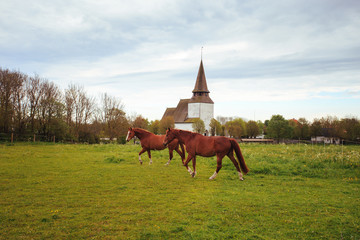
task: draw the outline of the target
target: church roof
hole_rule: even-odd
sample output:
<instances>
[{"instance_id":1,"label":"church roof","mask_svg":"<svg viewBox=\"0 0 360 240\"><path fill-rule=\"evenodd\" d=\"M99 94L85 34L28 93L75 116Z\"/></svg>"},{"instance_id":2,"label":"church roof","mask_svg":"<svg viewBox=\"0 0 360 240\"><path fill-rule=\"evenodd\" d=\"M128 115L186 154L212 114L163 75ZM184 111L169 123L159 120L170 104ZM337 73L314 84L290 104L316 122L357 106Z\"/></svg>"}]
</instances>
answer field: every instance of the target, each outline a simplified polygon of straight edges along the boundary
<instances>
[{"instance_id":1,"label":"church roof","mask_svg":"<svg viewBox=\"0 0 360 240\"><path fill-rule=\"evenodd\" d=\"M210 92L207 87L207 84L204 69L202 59L199 68L197 77L194 89L192 92L194 93L197 92L208 93Z\"/></svg>"},{"instance_id":2,"label":"church roof","mask_svg":"<svg viewBox=\"0 0 360 240\"><path fill-rule=\"evenodd\" d=\"M190 100L191 99L180 99L180 100L176 108L167 108L162 118L163 119L169 116L171 116L174 118L174 122L176 123L185 122L186 118L187 120L188 110L188 104Z\"/></svg>"},{"instance_id":3,"label":"church roof","mask_svg":"<svg viewBox=\"0 0 360 240\"><path fill-rule=\"evenodd\" d=\"M190 98L190 103L214 103L210 97L209 96L210 91L208 90L207 85L204 69L202 60L201 60L195 85L193 92L193 95L191 99Z\"/></svg>"},{"instance_id":4,"label":"church roof","mask_svg":"<svg viewBox=\"0 0 360 240\"><path fill-rule=\"evenodd\" d=\"M208 90L207 85L204 69L202 60L201 60L199 69L195 85L193 92L193 95L191 99L180 99L180 100L176 108L167 108L162 118L163 119L170 116L174 118L174 122L177 123L190 123L194 121L194 118L188 118L188 104L191 103L209 103L213 104L214 103L209 96L210 91Z\"/></svg>"}]
</instances>

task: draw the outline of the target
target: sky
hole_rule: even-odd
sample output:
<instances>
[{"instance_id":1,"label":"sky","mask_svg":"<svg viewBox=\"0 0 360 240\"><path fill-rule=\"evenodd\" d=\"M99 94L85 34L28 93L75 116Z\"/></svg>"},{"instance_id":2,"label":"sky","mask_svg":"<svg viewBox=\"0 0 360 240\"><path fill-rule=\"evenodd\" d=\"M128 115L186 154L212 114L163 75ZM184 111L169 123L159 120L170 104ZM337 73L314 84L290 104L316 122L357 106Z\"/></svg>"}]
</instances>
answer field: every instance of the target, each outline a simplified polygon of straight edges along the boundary
<instances>
[{"instance_id":1,"label":"sky","mask_svg":"<svg viewBox=\"0 0 360 240\"><path fill-rule=\"evenodd\" d=\"M308 120L329 116L360 118L360 1L356 0L246 0L240 1L216 0L152 0L146 1L102 0L51 0L2 0L0 4L0 67L19 71L32 76L36 74L55 83L63 90L73 84L84 87L88 95L98 98L104 93L118 98L124 106L128 115L141 115L150 120L161 119L167 107L176 107L180 99L191 98L202 56L210 96L215 103L214 116L240 117L250 120L265 120L278 113L288 119L304 117Z\"/></svg>"}]
</instances>

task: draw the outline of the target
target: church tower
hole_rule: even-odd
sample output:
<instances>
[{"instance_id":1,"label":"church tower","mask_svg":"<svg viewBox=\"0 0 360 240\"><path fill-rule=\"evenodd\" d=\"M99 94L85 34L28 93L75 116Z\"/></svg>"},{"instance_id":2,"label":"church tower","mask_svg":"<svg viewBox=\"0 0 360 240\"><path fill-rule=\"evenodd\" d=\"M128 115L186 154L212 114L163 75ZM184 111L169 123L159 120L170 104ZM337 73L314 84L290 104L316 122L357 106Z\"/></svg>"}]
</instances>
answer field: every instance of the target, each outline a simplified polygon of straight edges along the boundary
<instances>
[{"instance_id":1,"label":"church tower","mask_svg":"<svg viewBox=\"0 0 360 240\"><path fill-rule=\"evenodd\" d=\"M191 99L180 99L180 100L176 108L167 108L162 118L173 117L175 124L175 128L186 130L193 131L192 124L195 119L199 119L203 120L205 125L205 129L210 133L210 123L212 118L214 118L214 103L209 96L210 91L208 89L202 60L201 60L195 85L192 95Z\"/></svg>"},{"instance_id":2,"label":"church tower","mask_svg":"<svg viewBox=\"0 0 360 240\"><path fill-rule=\"evenodd\" d=\"M205 129L209 131L210 129L209 125L212 118L214 118L214 103L209 96L210 91L208 89L204 69L202 60L201 60L195 85L193 92L192 90L193 95L188 104L188 118L199 118L204 121L205 125Z\"/></svg>"}]
</instances>

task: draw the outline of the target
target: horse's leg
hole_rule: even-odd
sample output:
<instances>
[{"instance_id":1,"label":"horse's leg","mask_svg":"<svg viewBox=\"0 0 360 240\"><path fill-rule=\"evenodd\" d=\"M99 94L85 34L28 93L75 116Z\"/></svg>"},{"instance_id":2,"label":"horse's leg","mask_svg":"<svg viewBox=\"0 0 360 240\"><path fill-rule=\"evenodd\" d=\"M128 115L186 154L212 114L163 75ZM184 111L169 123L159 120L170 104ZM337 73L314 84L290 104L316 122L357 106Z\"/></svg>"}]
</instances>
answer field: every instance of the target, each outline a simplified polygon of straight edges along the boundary
<instances>
[{"instance_id":1,"label":"horse's leg","mask_svg":"<svg viewBox=\"0 0 360 240\"><path fill-rule=\"evenodd\" d=\"M141 159L141 154L142 154L146 151L143 147L141 151L140 151L138 155L139 155L139 161L141 165L143 163Z\"/></svg>"},{"instance_id":2,"label":"horse's leg","mask_svg":"<svg viewBox=\"0 0 360 240\"><path fill-rule=\"evenodd\" d=\"M189 161L193 158L189 153L187 159L184 163L183 161L183 165L186 167L187 171L191 174L189 175L193 175L193 172L188 166Z\"/></svg>"},{"instance_id":3,"label":"horse's leg","mask_svg":"<svg viewBox=\"0 0 360 240\"><path fill-rule=\"evenodd\" d=\"M195 172L192 173L192 177L195 177L196 175L196 156L194 156L192 161L193 163L193 171Z\"/></svg>"},{"instance_id":4,"label":"horse's leg","mask_svg":"<svg viewBox=\"0 0 360 240\"><path fill-rule=\"evenodd\" d=\"M164 165L169 165L171 160L172 160L173 156L173 150L169 148L169 158L168 162Z\"/></svg>"},{"instance_id":5,"label":"horse's leg","mask_svg":"<svg viewBox=\"0 0 360 240\"><path fill-rule=\"evenodd\" d=\"M233 151L230 151L227 156L230 158L237 170L238 172L239 178L242 182L244 180L243 177L243 176L240 169L238 161L236 160L234 156Z\"/></svg>"},{"instance_id":6,"label":"horse's leg","mask_svg":"<svg viewBox=\"0 0 360 240\"><path fill-rule=\"evenodd\" d=\"M151 152L150 150L147 150L149 159L150 161L149 160L149 165L153 164L152 163Z\"/></svg>"},{"instance_id":7,"label":"horse's leg","mask_svg":"<svg viewBox=\"0 0 360 240\"><path fill-rule=\"evenodd\" d=\"M169 145L169 159L167 163L165 164L168 165L169 165L173 157L173 150L174 150L179 154L182 159L183 162L184 160L182 156L183 155L181 151L179 149L179 145L178 145L174 148L176 149L171 149Z\"/></svg>"},{"instance_id":8,"label":"horse's leg","mask_svg":"<svg viewBox=\"0 0 360 240\"><path fill-rule=\"evenodd\" d=\"M184 153L179 149L179 145L177 145L175 149L175 150L179 155L181 158L183 162L185 158L185 153Z\"/></svg>"},{"instance_id":9,"label":"horse's leg","mask_svg":"<svg viewBox=\"0 0 360 240\"><path fill-rule=\"evenodd\" d=\"M213 175L208 179L212 180L215 179L215 178L222 167L222 160L224 156L225 155L220 154L222 155L218 154L220 155L217 155L217 166L216 170Z\"/></svg>"}]
</instances>

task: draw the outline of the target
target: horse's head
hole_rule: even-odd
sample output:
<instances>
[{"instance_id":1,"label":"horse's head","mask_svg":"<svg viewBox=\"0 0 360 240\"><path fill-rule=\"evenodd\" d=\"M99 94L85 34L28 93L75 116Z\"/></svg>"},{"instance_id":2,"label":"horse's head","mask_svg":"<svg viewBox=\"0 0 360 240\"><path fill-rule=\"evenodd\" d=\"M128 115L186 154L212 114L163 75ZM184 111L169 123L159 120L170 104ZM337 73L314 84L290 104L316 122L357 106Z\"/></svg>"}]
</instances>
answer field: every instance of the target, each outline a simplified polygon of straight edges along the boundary
<instances>
[{"instance_id":1,"label":"horse's head","mask_svg":"<svg viewBox=\"0 0 360 240\"><path fill-rule=\"evenodd\" d=\"M127 137L126 136L126 141L130 141L135 135L135 130L134 132L133 128L130 127L128 130Z\"/></svg>"},{"instance_id":2,"label":"horse's head","mask_svg":"<svg viewBox=\"0 0 360 240\"><path fill-rule=\"evenodd\" d=\"M165 138L163 142L163 143L165 146L175 139L176 138L176 134L174 130L169 128L168 128L166 132Z\"/></svg>"}]
</instances>

